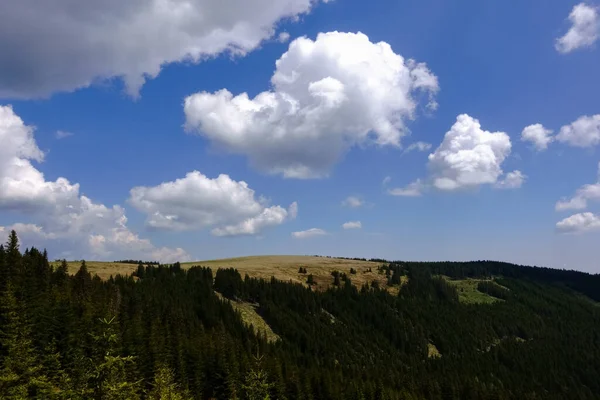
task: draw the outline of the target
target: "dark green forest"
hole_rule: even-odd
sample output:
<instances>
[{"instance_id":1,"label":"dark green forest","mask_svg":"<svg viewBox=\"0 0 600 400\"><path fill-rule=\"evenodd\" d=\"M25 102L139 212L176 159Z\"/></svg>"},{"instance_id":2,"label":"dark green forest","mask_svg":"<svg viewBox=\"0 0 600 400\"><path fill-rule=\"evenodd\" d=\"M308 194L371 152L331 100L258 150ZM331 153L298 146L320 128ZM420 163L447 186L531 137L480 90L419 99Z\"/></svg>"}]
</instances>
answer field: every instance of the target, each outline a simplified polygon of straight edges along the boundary
<instances>
[{"instance_id":1,"label":"dark green forest","mask_svg":"<svg viewBox=\"0 0 600 400\"><path fill-rule=\"evenodd\" d=\"M249 278L232 269L213 270L200 266L183 270L180 265L140 264L134 274L103 280L89 274L84 261L76 274L69 275L66 262L53 269L46 253L33 248L21 251L14 231L0 250L0 399L476 399L600 399L600 275L483 261L424 263L377 260L392 284L399 284L401 275L408 277L395 296L376 285L352 286L353 273L343 277L327 291L317 292L303 285ZM255 303L259 313L281 339L272 343L245 323L227 299ZM460 290L451 280L481 278L476 290L497 300L489 304L469 304L459 301ZM430 355L432 345L440 354Z\"/></svg>"}]
</instances>

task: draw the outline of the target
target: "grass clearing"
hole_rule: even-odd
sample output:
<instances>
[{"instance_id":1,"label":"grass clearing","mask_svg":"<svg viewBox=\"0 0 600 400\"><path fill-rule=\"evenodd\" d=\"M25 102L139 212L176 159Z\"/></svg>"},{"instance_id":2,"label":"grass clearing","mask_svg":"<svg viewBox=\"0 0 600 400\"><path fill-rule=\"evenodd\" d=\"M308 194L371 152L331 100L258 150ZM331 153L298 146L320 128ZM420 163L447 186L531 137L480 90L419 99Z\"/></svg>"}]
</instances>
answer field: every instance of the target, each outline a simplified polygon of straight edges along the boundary
<instances>
[{"instance_id":1,"label":"grass clearing","mask_svg":"<svg viewBox=\"0 0 600 400\"><path fill-rule=\"evenodd\" d=\"M429 342L428 345L428 358L439 358L442 356L438 349L437 348L433 343Z\"/></svg>"},{"instance_id":2,"label":"grass clearing","mask_svg":"<svg viewBox=\"0 0 600 400\"><path fill-rule=\"evenodd\" d=\"M491 304L502 300L479 291L477 287L480 282L487 281L492 281L494 280L476 279L472 279L470 278L462 280L453 280L446 276L442 276L446 281L456 287L459 297L459 301L466 304Z\"/></svg>"},{"instance_id":3,"label":"grass clearing","mask_svg":"<svg viewBox=\"0 0 600 400\"><path fill-rule=\"evenodd\" d=\"M528 341L518 336L503 336L505 337L493 339L493 342L484 349L478 351L486 352L490 352L492 348L497 346L503 343L511 340L516 342L517 343L525 343Z\"/></svg>"},{"instance_id":4,"label":"grass clearing","mask_svg":"<svg viewBox=\"0 0 600 400\"><path fill-rule=\"evenodd\" d=\"M262 317L257 313L256 308L257 306L247 302L235 301L230 300L224 297L219 292L215 292L220 299L227 301L232 305L234 309L240 312L242 320L247 326L252 326L257 333L265 335L268 342L274 343L281 338L276 334Z\"/></svg>"}]
</instances>

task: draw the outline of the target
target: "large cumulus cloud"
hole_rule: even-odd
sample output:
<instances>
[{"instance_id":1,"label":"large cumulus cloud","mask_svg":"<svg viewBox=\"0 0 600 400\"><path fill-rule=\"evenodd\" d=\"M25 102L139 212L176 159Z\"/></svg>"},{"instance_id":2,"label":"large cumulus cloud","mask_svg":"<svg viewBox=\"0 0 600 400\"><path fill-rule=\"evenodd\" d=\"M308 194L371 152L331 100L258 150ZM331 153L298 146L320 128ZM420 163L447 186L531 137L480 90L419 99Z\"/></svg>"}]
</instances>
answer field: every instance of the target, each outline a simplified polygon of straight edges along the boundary
<instances>
[{"instance_id":1,"label":"large cumulus cloud","mask_svg":"<svg viewBox=\"0 0 600 400\"><path fill-rule=\"evenodd\" d=\"M408 131L406 123L415 117L419 100L424 96L429 108L437 107L433 97L438 90L438 81L425 64L405 59L384 42L374 43L363 33L328 32L319 34L315 41L303 36L290 43L288 51L276 62L276 69L271 80L273 88L250 98L247 93L235 95L225 89L212 93L200 92L186 98L184 107L187 128L209 139L215 146L230 152L247 155L252 165L262 171L291 178L314 178L326 176L332 167L348 148L359 143L372 142L380 145L400 146L400 140Z\"/></svg>"},{"instance_id":2,"label":"large cumulus cloud","mask_svg":"<svg viewBox=\"0 0 600 400\"><path fill-rule=\"evenodd\" d=\"M494 184L503 173L501 165L511 151L511 142L509 136L503 132L491 132L483 130L478 120L466 114L458 116L456 122L446 134L443 141L433 154L429 154L429 167L432 173L434 187L443 190L453 190L469 186L475 186L483 184Z\"/></svg>"},{"instance_id":3,"label":"large cumulus cloud","mask_svg":"<svg viewBox=\"0 0 600 400\"><path fill-rule=\"evenodd\" d=\"M243 54L256 48L263 40L273 36L276 23L285 18L292 18L308 12L320 0L101 0L89 1L55 0L50 1L18 0L19 1L0 1L0 97L24 98L46 96L57 91L68 91L87 86L95 81L115 77L123 77L128 93L135 97L146 79L157 77L163 65L174 62L198 62L226 51Z\"/></svg>"},{"instance_id":4,"label":"large cumulus cloud","mask_svg":"<svg viewBox=\"0 0 600 400\"><path fill-rule=\"evenodd\" d=\"M108 207L94 202L79 192L79 185L70 183L66 178L59 178L55 181L47 181L42 172L32 165L32 161L42 162L44 157L34 138L34 129L23 122L10 106L0 106L0 189L0 210L9 210L26 215L36 223L18 223L3 227L1 231L16 230L28 245L57 247L70 257L111 259L123 257L144 258L150 257L165 262L189 260L189 255L182 249L159 248L129 230L124 209L119 206Z\"/></svg>"},{"instance_id":5,"label":"large cumulus cloud","mask_svg":"<svg viewBox=\"0 0 600 400\"><path fill-rule=\"evenodd\" d=\"M134 207L147 215L146 225L155 229L179 231L212 228L212 235L219 236L253 235L259 233L266 227L278 225L290 219L294 219L297 214L297 203L292 203L287 210L279 206L269 206L264 198L255 198L255 193L246 182L232 180L228 175L222 174L212 180L196 170L189 173L183 178L170 182L165 182L155 187L137 187L132 189L129 201Z\"/></svg>"},{"instance_id":6,"label":"large cumulus cloud","mask_svg":"<svg viewBox=\"0 0 600 400\"><path fill-rule=\"evenodd\" d=\"M388 189L389 194L400 196L420 196L423 191L432 187L443 191L452 191L476 187L487 184L499 189L513 189L521 187L527 177L517 169L505 175L502 166L511 151L511 144L510 137L504 132L491 132L484 130L478 120L466 114L458 115L455 123L446 133L442 142L433 153L428 156L428 164L429 176L423 181L419 179L405 187Z\"/></svg>"}]
</instances>

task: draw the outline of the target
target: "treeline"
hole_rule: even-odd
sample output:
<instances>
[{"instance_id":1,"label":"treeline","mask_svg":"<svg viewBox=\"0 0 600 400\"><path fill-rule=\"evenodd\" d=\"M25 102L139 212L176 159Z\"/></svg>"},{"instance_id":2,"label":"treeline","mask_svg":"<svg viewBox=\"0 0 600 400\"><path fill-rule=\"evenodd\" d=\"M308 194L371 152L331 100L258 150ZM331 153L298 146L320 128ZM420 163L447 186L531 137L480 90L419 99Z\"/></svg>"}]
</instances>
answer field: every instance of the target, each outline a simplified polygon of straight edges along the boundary
<instances>
[{"instance_id":1,"label":"treeline","mask_svg":"<svg viewBox=\"0 0 600 400\"><path fill-rule=\"evenodd\" d=\"M33 248L20 253L16 235L11 234L6 247L0 246L0 398L15 399L423 399L596 399L600 390L600 308L579 294L574 294L566 278L562 284L547 276L542 279L499 277L495 264L481 263L476 267L482 276L494 276L499 288L510 293L505 300L489 305L466 305L459 302L456 289L444 280L437 264L396 263L389 266L390 274L408 277L396 297L369 284L358 288L351 284L352 274L341 279L338 286L321 293L298 284L242 277L234 268L215 271L198 266L185 270L179 265L140 265L132 276L118 276L105 281L90 275L84 262L74 275L68 275L66 262L52 269L46 253ZM251 302L281 340L271 343L242 321L241 315L221 295L234 301ZM429 357L433 345L442 357ZM452 268L450 264L443 267L446 276Z\"/></svg>"},{"instance_id":2,"label":"treeline","mask_svg":"<svg viewBox=\"0 0 600 400\"><path fill-rule=\"evenodd\" d=\"M157 265L161 264L157 261L146 261L138 260L126 259L128 260L123 260L113 261L116 263L134 264L138 265L142 264L143 265Z\"/></svg>"}]
</instances>

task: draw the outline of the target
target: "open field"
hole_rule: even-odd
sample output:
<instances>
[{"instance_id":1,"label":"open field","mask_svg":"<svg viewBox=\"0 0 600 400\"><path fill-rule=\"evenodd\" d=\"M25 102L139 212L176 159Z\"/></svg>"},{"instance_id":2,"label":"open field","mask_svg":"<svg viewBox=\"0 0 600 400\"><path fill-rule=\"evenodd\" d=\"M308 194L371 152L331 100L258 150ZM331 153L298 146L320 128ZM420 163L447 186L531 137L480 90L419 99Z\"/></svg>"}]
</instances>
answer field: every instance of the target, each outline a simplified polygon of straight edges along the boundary
<instances>
[{"instance_id":1,"label":"open field","mask_svg":"<svg viewBox=\"0 0 600 400\"><path fill-rule=\"evenodd\" d=\"M137 265L131 264L110 262L92 261L86 261L86 263L88 270L92 275L96 274L103 279L107 279L112 275L120 274L125 275L132 273L137 269ZM81 261L68 261L68 272L71 274L75 274L79 269L81 265ZM56 261L50 263L55 267L61 264Z\"/></svg>"},{"instance_id":2,"label":"open field","mask_svg":"<svg viewBox=\"0 0 600 400\"><path fill-rule=\"evenodd\" d=\"M359 287L363 284L375 280L379 281L380 285L385 286L386 282L385 275L377 273L380 263L322 257L308 256L251 256L245 257L187 263L184 266L200 265L209 267L214 270L232 267L237 269L243 277L247 274L251 277L269 279L274 276L277 280L290 281L297 283L306 283L307 277L312 274L315 282L315 286L319 289L325 289L332 284L333 280L331 273L336 270L347 275L355 285ZM306 268L307 274L298 273L300 267ZM351 267L358 272L355 274L350 273Z\"/></svg>"},{"instance_id":3,"label":"open field","mask_svg":"<svg viewBox=\"0 0 600 400\"><path fill-rule=\"evenodd\" d=\"M269 279L273 277L279 280L305 284L308 276L312 274L315 282L316 289L323 290L329 287L333 281L331 274L334 270L346 274L355 286L360 287L365 283L370 283L374 280L378 281L381 287L387 287L386 274L379 273L377 269L381 263L374 262L311 256L250 256L236 258L200 261L182 263L183 268L189 268L193 266L204 266L209 267L215 271L220 268L236 268L243 277L247 274L251 277ZM96 274L104 280L115 274L130 274L136 270L138 265L110 262L85 261L91 274ZM69 273L74 274L80 267L81 261L68 262L69 268ZM300 267L306 268L307 274L298 273ZM397 293L398 288L389 288L390 292ZM355 275L350 273L351 268L357 271Z\"/></svg>"},{"instance_id":4,"label":"open field","mask_svg":"<svg viewBox=\"0 0 600 400\"><path fill-rule=\"evenodd\" d=\"M238 301L234 301L227 299L217 292L215 292L219 298L230 303L234 309L240 312L242 320L245 324L254 328L255 332L265 335L266 340L272 343L280 339L280 338L271 328L261 316L256 312L256 306L247 302Z\"/></svg>"},{"instance_id":5,"label":"open field","mask_svg":"<svg viewBox=\"0 0 600 400\"><path fill-rule=\"evenodd\" d=\"M498 301L504 301L497 298L481 292L477 288L479 283L486 280L480 279L475 279L453 280L444 276L445 279L451 284L455 286L458 292L460 302L471 304L491 304Z\"/></svg>"}]
</instances>

